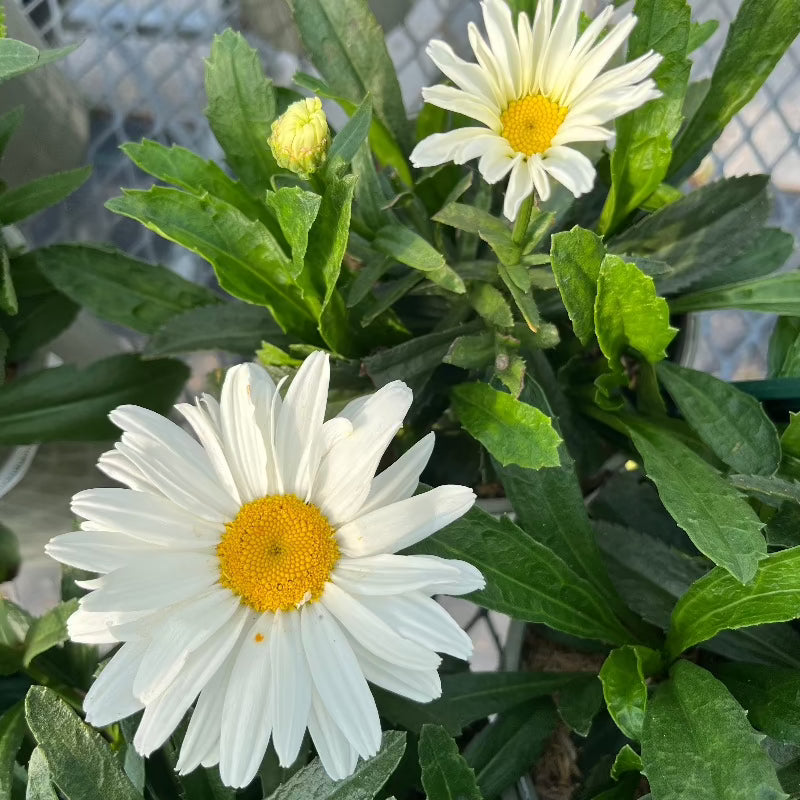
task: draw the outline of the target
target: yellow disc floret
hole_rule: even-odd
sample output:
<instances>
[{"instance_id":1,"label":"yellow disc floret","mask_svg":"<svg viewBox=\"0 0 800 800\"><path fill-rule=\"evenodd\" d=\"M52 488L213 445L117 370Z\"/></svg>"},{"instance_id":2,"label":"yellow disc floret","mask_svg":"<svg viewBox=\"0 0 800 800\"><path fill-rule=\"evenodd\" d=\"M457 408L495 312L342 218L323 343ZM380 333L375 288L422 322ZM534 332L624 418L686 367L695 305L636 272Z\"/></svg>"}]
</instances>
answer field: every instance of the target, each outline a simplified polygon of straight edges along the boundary
<instances>
[{"instance_id":1,"label":"yellow disc floret","mask_svg":"<svg viewBox=\"0 0 800 800\"><path fill-rule=\"evenodd\" d=\"M530 156L545 152L551 145L552 141L565 119L569 109L561 106L542 95L538 94L524 97L511 103L501 116L501 122L503 126L502 135L515 151Z\"/></svg>"},{"instance_id":2,"label":"yellow disc floret","mask_svg":"<svg viewBox=\"0 0 800 800\"><path fill-rule=\"evenodd\" d=\"M316 506L305 503L294 495L272 495L245 504L232 522L226 524L226 531L217 547L220 571L220 583L241 597L243 602L258 612L292 610L307 602L313 602L320 597L340 554L333 529L327 519Z\"/></svg>"}]
</instances>

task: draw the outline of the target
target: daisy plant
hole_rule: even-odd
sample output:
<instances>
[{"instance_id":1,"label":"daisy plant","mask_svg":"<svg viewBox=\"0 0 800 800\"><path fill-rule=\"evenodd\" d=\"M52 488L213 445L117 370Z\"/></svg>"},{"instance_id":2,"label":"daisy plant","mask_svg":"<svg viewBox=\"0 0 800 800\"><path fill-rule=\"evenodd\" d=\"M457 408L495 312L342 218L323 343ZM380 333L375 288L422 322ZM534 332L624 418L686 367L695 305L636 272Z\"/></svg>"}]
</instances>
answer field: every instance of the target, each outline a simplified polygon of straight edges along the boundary
<instances>
[{"instance_id":1,"label":"daisy plant","mask_svg":"<svg viewBox=\"0 0 800 800\"><path fill-rule=\"evenodd\" d=\"M113 249L78 243L40 248L23 263L75 305L130 331L145 366L212 349L224 368L200 374L167 417L121 395L109 417L117 439L98 460L103 477L73 497L74 529L54 536L46 551L63 566L63 602L39 619L5 599L0 630L0 798L251 800L485 800L522 798L776 800L800 796L800 537L800 278L788 268L794 238L772 225L769 175L714 175L711 148L728 123L752 99L800 32L797 0L743 0L726 34L690 0L642 0L587 12L580 0L484 0L460 37L427 46L432 82L409 115L382 31L365 0L286 0L316 74L297 73L292 87L275 87L243 34L228 30L214 38L205 67L208 123L226 163L159 141L130 142L123 150L157 185L123 191L106 206L207 262L209 290ZM698 312L734 309L778 316L760 374L750 364L732 384L698 368ZM48 386L0 387L0 434L12 418L36 441L38 420L26 409ZM722 48L710 77L693 81L692 62L708 40ZM488 623L506 624L503 656L487 659ZM58 408L91 403L82 397L62 399Z\"/></svg>"}]
</instances>

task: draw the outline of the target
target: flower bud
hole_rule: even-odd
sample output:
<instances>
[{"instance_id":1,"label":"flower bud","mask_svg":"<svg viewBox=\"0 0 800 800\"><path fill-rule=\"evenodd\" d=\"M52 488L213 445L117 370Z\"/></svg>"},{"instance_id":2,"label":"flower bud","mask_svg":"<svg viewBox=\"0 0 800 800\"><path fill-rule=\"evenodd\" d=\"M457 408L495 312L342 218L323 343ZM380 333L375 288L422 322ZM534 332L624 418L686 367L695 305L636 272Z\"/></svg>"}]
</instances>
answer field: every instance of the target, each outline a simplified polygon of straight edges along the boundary
<instances>
[{"instance_id":1,"label":"flower bud","mask_svg":"<svg viewBox=\"0 0 800 800\"><path fill-rule=\"evenodd\" d=\"M269 144L278 165L306 178L316 171L325 162L330 144L330 134L325 113L318 97L304 98L290 105L284 113L272 123Z\"/></svg>"}]
</instances>

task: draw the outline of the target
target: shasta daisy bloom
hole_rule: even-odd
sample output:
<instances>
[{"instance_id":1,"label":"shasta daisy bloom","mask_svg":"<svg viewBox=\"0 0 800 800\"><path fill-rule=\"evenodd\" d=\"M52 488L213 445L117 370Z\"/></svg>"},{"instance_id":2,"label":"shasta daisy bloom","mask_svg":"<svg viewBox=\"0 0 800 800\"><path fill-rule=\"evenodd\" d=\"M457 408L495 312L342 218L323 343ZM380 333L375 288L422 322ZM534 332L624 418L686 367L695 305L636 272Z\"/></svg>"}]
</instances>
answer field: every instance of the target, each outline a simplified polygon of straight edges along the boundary
<instances>
[{"instance_id":1,"label":"shasta daisy bloom","mask_svg":"<svg viewBox=\"0 0 800 800\"><path fill-rule=\"evenodd\" d=\"M596 172L589 158L570 145L580 142L607 141L614 134L605 124L661 95L650 76L662 58L652 51L627 64L600 73L636 25L636 16L629 15L601 38L614 10L610 5L592 21L581 36L577 35L582 0L563 0L553 23L553 0L539 0L532 26L526 14L520 13L515 31L510 9L503 0L484 0L482 6L488 44L473 23L468 26L469 40L478 63L470 63L458 57L447 43L433 39L426 52L455 86L439 85L422 89L426 102L476 119L484 127L466 127L426 137L412 152L411 161L417 167L434 166L450 161L460 164L479 157L478 169L487 182L496 183L510 173L504 206L504 216L514 220L524 199L535 191L543 201L551 195L550 178L560 182L576 197L592 189Z\"/></svg>"},{"instance_id":2,"label":"shasta daisy bloom","mask_svg":"<svg viewBox=\"0 0 800 800\"><path fill-rule=\"evenodd\" d=\"M194 405L177 405L198 438L156 413L134 406L121 406L110 417L124 431L114 450L102 456L98 465L106 474L130 487L93 489L74 496L72 509L85 520L80 530L53 538L46 549L58 561L101 574L81 585L90 590L67 623L72 640L91 643L123 643L87 693L84 705L87 721L100 727L144 709L133 743L140 754L149 755L167 739L196 700L176 766L182 773L218 763L225 784L245 787L255 776L271 738L282 766L294 762L307 728L327 772L337 780L353 772L358 758L376 754L381 736L378 713L367 681L423 703L440 695L438 651L467 659L473 650L469 638L431 596L470 592L485 585L479 571L464 562L428 556L395 554L465 514L475 500L468 487L444 486L413 496L434 444L431 433L376 476L379 460L401 425L413 395L399 380L350 403L336 416L324 422L329 380L329 358L318 351L305 360L283 398L265 370L251 363L232 368L226 376L219 403L207 394Z\"/></svg>"}]
</instances>

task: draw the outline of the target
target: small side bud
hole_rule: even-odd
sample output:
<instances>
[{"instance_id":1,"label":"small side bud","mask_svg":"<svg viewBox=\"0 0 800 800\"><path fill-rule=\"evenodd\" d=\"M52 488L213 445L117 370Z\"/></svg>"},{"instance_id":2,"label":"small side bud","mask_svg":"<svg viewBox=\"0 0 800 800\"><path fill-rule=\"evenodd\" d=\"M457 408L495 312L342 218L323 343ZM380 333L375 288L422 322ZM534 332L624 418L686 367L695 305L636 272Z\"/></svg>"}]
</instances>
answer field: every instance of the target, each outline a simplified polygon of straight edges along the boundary
<instances>
[{"instance_id":1,"label":"small side bud","mask_svg":"<svg viewBox=\"0 0 800 800\"><path fill-rule=\"evenodd\" d=\"M312 97L298 101L290 105L284 113L272 123L269 145L278 165L306 178L318 170L325 162L330 144L330 134L326 116L319 97Z\"/></svg>"}]
</instances>

